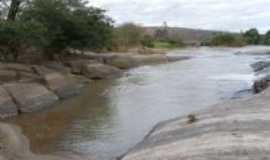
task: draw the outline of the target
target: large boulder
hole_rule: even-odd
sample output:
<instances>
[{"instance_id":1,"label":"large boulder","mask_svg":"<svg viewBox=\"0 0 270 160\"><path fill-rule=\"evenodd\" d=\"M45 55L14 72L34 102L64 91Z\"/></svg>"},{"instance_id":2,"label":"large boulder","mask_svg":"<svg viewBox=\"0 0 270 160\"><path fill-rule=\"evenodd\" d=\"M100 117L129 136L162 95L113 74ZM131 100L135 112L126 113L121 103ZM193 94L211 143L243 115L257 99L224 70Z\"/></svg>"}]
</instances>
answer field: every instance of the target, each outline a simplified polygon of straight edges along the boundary
<instances>
[{"instance_id":1,"label":"large boulder","mask_svg":"<svg viewBox=\"0 0 270 160\"><path fill-rule=\"evenodd\" d=\"M175 62L185 60L187 60L191 58L191 56L175 56L167 55L168 61L171 62Z\"/></svg>"},{"instance_id":2,"label":"large boulder","mask_svg":"<svg viewBox=\"0 0 270 160\"><path fill-rule=\"evenodd\" d=\"M86 64L96 63L99 61L95 60L90 60L78 59L76 60L70 60L65 62L65 65L69 66L72 74L80 75L82 72L83 66Z\"/></svg>"},{"instance_id":3,"label":"large boulder","mask_svg":"<svg viewBox=\"0 0 270 160\"><path fill-rule=\"evenodd\" d=\"M17 72L16 71L8 70L2 70L1 68L0 73L0 82L4 83L6 82L17 81L19 77L18 76Z\"/></svg>"},{"instance_id":4,"label":"large boulder","mask_svg":"<svg viewBox=\"0 0 270 160\"><path fill-rule=\"evenodd\" d=\"M50 73L54 73L55 71L44 66L38 65L33 65L32 68L33 72L38 75L41 76L43 76Z\"/></svg>"},{"instance_id":5,"label":"large boulder","mask_svg":"<svg viewBox=\"0 0 270 160\"><path fill-rule=\"evenodd\" d=\"M266 78L263 78L256 80L253 85L253 89L254 93L259 93L263 91L267 88L268 88L269 84L269 82Z\"/></svg>"},{"instance_id":6,"label":"large boulder","mask_svg":"<svg viewBox=\"0 0 270 160\"><path fill-rule=\"evenodd\" d=\"M67 67L62 64L62 63L54 61L50 61L43 64L45 65L43 66L47 67L47 68L55 71L58 72L65 74L69 74L70 72L70 68Z\"/></svg>"},{"instance_id":7,"label":"large boulder","mask_svg":"<svg viewBox=\"0 0 270 160\"><path fill-rule=\"evenodd\" d=\"M261 61L257 62L251 65L251 66L255 72L261 71L266 68L269 67L270 67L270 61Z\"/></svg>"},{"instance_id":8,"label":"large boulder","mask_svg":"<svg viewBox=\"0 0 270 160\"><path fill-rule=\"evenodd\" d=\"M0 64L0 82L5 83L15 82L17 81L32 82L37 81L39 80L39 76L33 72L32 67L28 65L16 63L4 63Z\"/></svg>"},{"instance_id":9,"label":"large boulder","mask_svg":"<svg viewBox=\"0 0 270 160\"><path fill-rule=\"evenodd\" d=\"M51 105L58 100L58 97L53 93L43 86L37 83L12 83L8 84L5 84L4 87L9 93L12 96L18 107L19 111L23 113L36 111L42 109Z\"/></svg>"},{"instance_id":10,"label":"large boulder","mask_svg":"<svg viewBox=\"0 0 270 160\"><path fill-rule=\"evenodd\" d=\"M115 56L110 58L106 58L104 61L104 63L108 64L121 69L129 69L135 67L137 67L139 65L137 59L132 56L128 55L117 55L119 56Z\"/></svg>"},{"instance_id":11,"label":"large boulder","mask_svg":"<svg viewBox=\"0 0 270 160\"><path fill-rule=\"evenodd\" d=\"M248 160L266 160L270 159L270 124L270 110L269 106L270 102L270 88L260 94L253 97L230 101L210 107L209 109L161 123L154 127L154 129L147 135L145 139L121 158L121 160Z\"/></svg>"},{"instance_id":12,"label":"large boulder","mask_svg":"<svg viewBox=\"0 0 270 160\"><path fill-rule=\"evenodd\" d=\"M48 88L58 95L61 98L67 98L72 96L77 95L79 94L82 87L82 84L76 83L75 80L74 80L69 77L63 75L59 73L52 73L44 75L44 80L46 84L47 88Z\"/></svg>"},{"instance_id":13,"label":"large boulder","mask_svg":"<svg viewBox=\"0 0 270 160\"><path fill-rule=\"evenodd\" d=\"M154 54L152 55L134 55L134 57L136 60L139 66L140 65L145 65L154 64L167 63L168 61L168 57L166 55L162 54Z\"/></svg>"},{"instance_id":14,"label":"large boulder","mask_svg":"<svg viewBox=\"0 0 270 160\"><path fill-rule=\"evenodd\" d=\"M23 64L17 63L1 63L0 65L0 69L4 69L11 70L19 72L30 72L31 74L32 70L32 69L30 65Z\"/></svg>"},{"instance_id":15,"label":"large boulder","mask_svg":"<svg viewBox=\"0 0 270 160\"><path fill-rule=\"evenodd\" d=\"M96 63L92 64L88 64L83 66L83 70L82 71L83 75L87 77L87 78L94 79L108 79L118 77L122 73L120 69L117 68L112 66L99 63Z\"/></svg>"},{"instance_id":16,"label":"large boulder","mask_svg":"<svg viewBox=\"0 0 270 160\"><path fill-rule=\"evenodd\" d=\"M142 65L157 64L162 63L166 63L168 62L168 58L166 55L162 54L143 55L134 54L120 55L121 54L105 59L104 62L105 63L109 65L111 65L121 69L128 69Z\"/></svg>"},{"instance_id":17,"label":"large boulder","mask_svg":"<svg viewBox=\"0 0 270 160\"><path fill-rule=\"evenodd\" d=\"M18 111L16 106L12 99L12 98L8 93L3 87L0 87L0 119L9 118L7 117L16 116L18 113Z\"/></svg>"}]
</instances>

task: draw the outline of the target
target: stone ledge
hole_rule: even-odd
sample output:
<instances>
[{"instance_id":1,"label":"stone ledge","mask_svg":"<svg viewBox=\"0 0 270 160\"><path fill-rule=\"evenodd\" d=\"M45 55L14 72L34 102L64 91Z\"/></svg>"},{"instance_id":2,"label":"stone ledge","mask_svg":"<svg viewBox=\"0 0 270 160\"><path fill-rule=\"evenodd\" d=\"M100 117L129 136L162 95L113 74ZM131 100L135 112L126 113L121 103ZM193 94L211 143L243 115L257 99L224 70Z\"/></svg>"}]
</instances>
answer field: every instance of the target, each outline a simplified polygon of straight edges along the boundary
<instances>
[{"instance_id":1,"label":"stone ledge","mask_svg":"<svg viewBox=\"0 0 270 160\"><path fill-rule=\"evenodd\" d=\"M36 83L13 83L9 84L5 84L4 87L9 93L13 98L13 99L17 105L19 111L23 113L28 112L33 112L42 109L51 105L58 100L58 97L53 93L40 84Z\"/></svg>"}]
</instances>

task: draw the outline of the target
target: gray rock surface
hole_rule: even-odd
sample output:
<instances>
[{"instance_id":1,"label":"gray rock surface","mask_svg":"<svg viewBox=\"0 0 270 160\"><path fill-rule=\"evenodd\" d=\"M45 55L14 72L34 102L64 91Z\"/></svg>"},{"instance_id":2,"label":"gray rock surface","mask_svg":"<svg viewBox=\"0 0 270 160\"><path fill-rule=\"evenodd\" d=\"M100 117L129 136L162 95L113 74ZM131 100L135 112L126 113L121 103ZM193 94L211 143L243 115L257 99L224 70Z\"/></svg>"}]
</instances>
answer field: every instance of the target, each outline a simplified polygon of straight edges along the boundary
<instances>
[{"instance_id":1,"label":"gray rock surface","mask_svg":"<svg viewBox=\"0 0 270 160\"><path fill-rule=\"evenodd\" d=\"M57 72L65 74L69 74L71 72L69 68L64 66L63 64L59 62L51 61L52 62L47 62L43 65L46 67L50 69L55 71L56 72Z\"/></svg>"},{"instance_id":2,"label":"gray rock surface","mask_svg":"<svg viewBox=\"0 0 270 160\"><path fill-rule=\"evenodd\" d=\"M251 65L251 66L255 72L261 71L266 68L269 67L270 67L270 61L260 61L258 62Z\"/></svg>"},{"instance_id":3,"label":"gray rock surface","mask_svg":"<svg viewBox=\"0 0 270 160\"><path fill-rule=\"evenodd\" d=\"M52 73L44 75L44 80L47 87L48 88L58 95L61 98L67 98L72 96L77 95L80 93L82 86L82 84L78 83L76 83L76 81L67 76L61 75L63 74L58 73L54 72L56 73Z\"/></svg>"},{"instance_id":4,"label":"gray rock surface","mask_svg":"<svg viewBox=\"0 0 270 160\"><path fill-rule=\"evenodd\" d=\"M66 62L65 61L65 66L66 64L69 68L70 66L71 73L74 74L78 75L82 74L82 70L84 65L89 64L98 63L98 61L96 60L90 60L78 59L76 60L70 60Z\"/></svg>"},{"instance_id":5,"label":"gray rock surface","mask_svg":"<svg viewBox=\"0 0 270 160\"><path fill-rule=\"evenodd\" d=\"M4 69L16 71L21 72L26 72L31 73L32 71L32 69L30 65L23 64L17 63L1 63L0 65L0 69Z\"/></svg>"},{"instance_id":6,"label":"gray rock surface","mask_svg":"<svg viewBox=\"0 0 270 160\"><path fill-rule=\"evenodd\" d=\"M168 56L165 54L151 54L143 55L145 54L127 53L118 54L116 53L105 53L101 54L89 53L85 53L84 56L84 58L89 59L95 60L95 61L109 65L116 67L120 69L128 69L142 65L146 65L163 63L172 62L176 61L189 59L191 57L183 56Z\"/></svg>"},{"instance_id":7,"label":"gray rock surface","mask_svg":"<svg viewBox=\"0 0 270 160\"><path fill-rule=\"evenodd\" d=\"M18 76L16 72L11 70L0 70L0 80L2 83L16 81L18 80Z\"/></svg>"},{"instance_id":8,"label":"gray rock surface","mask_svg":"<svg viewBox=\"0 0 270 160\"><path fill-rule=\"evenodd\" d=\"M5 89L1 86L0 89L0 119L8 118L9 117L15 116L19 113L18 112L17 108L11 97Z\"/></svg>"},{"instance_id":9,"label":"gray rock surface","mask_svg":"<svg viewBox=\"0 0 270 160\"><path fill-rule=\"evenodd\" d=\"M123 69L128 69L139 66L138 61L137 59L132 56L128 55L117 55L119 56L115 56L108 58L107 57L104 61L106 64L111 65L118 68Z\"/></svg>"},{"instance_id":10,"label":"gray rock surface","mask_svg":"<svg viewBox=\"0 0 270 160\"><path fill-rule=\"evenodd\" d=\"M265 78L267 77L262 77L264 78L259 79L254 82L253 87L254 93L259 93L263 91L267 88L269 87L269 81Z\"/></svg>"},{"instance_id":11,"label":"gray rock surface","mask_svg":"<svg viewBox=\"0 0 270 160\"><path fill-rule=\"evenodd\" d=\"M112 78L117 77L120 75L121 75L122 71L119 69L115 67L99 63L95 63L93 64L88 64L84 66L82 71L83 75L87 77L87 78L94 79L108 79Z\"/></svg>"},{"instance_id":12,"label":"gray rock surface","mask_svg":"<svg viewBox=\"0 0 270 160\"><path fill-rule=\"evenodd\" d=\"M109 65L111 65L121 69L128 69L142 65L146 65L155 64L165 63L169 62L169 58L166 55L162 54L141 55L137 54L134 54L120 55L121 54L105 59L104 62ZM170 58L173 59L173 57ZM175 59L176 61L176 58Z\"/></svg>"},{"instance_id":13,"label":"gray rock surface","mask_svg":"<svg viewBox=\"0 0 270 160\"><path fill-rule=\"evenodd\" d=\"M56 95L40 84L36 83L11 83L9 84L5 84L4 87L9 93L13 98L20 112L24 113L27 112L31 112L36 111L42 109L51 105L59 99Z\"/></svg>"},{"instance_id":14,"label":"gray rock surface","mask_svg":"<svg viewBox=\"0 0 270 160\"><path fill-rule=\"evenodd\" d=\"M171 62L175 62L183 60L187 60L191 58L190 56L173 56L167 55L168 61Z\"/></svg>"},{"instance_id":15,"label":"gray rock surface","mask_svg":"<svg viewBox=\"0 0 270 160\"><path fill-rule=\"evenodd\" d=\"M270 159L270 124L270 88L261 93L250 98L234 100L208 108L209 109L195 113L197 121L193 123L188 123L189 121L188 117L183 117L158 124L145 139L120 159L125 160L245 160L249 159L256 160L263 160Z\"/></svg>"}]
</instances>

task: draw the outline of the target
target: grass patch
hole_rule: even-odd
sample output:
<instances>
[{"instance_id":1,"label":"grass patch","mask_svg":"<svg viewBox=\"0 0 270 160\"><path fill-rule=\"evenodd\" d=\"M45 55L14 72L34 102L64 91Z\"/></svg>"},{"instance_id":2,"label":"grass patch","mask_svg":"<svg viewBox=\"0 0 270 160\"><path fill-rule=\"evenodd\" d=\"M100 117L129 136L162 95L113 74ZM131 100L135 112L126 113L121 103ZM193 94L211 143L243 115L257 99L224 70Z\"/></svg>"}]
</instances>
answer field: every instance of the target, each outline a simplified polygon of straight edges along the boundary
<instances>
[{"instance_id":1,"label":"grass patch","mask_svg":"<svg viewBox=\"0 0 270 160\"><path fill-rule=\"evenodd\" d=\"M158 42L153 42L153 48L164 49L162 48L169 49L177 48L180 47L175 44L173 44L168 42L164 42L156 41Z\"/></svg>"}]
</instances>

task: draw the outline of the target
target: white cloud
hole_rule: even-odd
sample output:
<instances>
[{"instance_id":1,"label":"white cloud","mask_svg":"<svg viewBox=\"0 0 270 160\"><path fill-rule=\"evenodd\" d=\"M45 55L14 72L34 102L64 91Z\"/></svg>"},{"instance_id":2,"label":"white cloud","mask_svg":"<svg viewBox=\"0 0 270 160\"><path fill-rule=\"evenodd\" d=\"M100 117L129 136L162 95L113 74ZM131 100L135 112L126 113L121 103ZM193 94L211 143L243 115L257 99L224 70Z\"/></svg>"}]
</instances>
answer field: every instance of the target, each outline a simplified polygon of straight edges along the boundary
<instances>
[{"instance_id":1,"label":"white cloud","mask_svg":"<svg viewBox=\"0 0 270 160\"><path fill-rule=\"evenodd\" d=\"M90 0L90 4L106 9L108 15L112 17L118 24L126 22L134 22L146 25L159 25L166 20L169 25L183 27L200 28L204 29L225 30L236 31L245 30L249 28L256 27L262 32L264 32L269 29L270 31L270 0L198 0Z\"/></svg>"}]
</instances>

